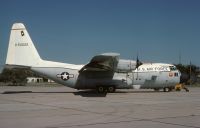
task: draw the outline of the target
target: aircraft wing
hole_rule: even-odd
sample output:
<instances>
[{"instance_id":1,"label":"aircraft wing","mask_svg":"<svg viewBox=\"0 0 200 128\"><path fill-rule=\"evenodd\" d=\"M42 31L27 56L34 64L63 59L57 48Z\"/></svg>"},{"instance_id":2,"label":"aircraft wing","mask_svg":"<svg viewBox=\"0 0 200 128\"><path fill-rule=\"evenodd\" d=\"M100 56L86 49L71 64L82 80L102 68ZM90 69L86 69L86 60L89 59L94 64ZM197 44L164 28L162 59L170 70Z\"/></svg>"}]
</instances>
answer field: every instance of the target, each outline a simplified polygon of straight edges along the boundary
<instances>
[{"instance_id":1,"label":"aircraft wing","mask_svg":"<svg viewBox=\"0 0 200 128\"><path fill-rule=\"evenodd\" d=\"M119 59L119 55L121 54L115 53L103 53L105 54L101 54L93 57L89 63L84 66L81 70L78 71L81 72L82 72L86 70L87 71L112 71L114 72L116 70Z\"/></svg>"}]
</instances>

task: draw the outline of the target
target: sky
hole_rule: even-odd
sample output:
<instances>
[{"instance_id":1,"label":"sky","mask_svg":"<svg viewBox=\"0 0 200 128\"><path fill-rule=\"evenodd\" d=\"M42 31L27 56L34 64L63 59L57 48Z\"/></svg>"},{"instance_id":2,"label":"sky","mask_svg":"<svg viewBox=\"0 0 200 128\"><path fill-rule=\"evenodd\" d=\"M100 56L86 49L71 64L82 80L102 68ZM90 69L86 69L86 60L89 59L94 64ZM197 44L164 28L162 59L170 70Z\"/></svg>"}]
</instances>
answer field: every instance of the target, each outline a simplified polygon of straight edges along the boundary
<instances>
[{"instance_id":1,"label":"sky","mask_svg":"<svg viewBox=\"0 0 200 128\"><path fill-rule=\"evenodd\" d=\"M40 55L43 59L69 63L82 64L89 62L92 57L98 54L109 52L121 53L120 58L127 59L136 59L137 53L140 60L146 62L159 62L176 64L180 62L183 64L187 64L191 63L200 66L200 61L199 57L200 53L200 0L1 0L0 9L0 70L4 66L6 58L10 32L13 23L18 22L24 23Z\"/></svg>"}]
</instances>

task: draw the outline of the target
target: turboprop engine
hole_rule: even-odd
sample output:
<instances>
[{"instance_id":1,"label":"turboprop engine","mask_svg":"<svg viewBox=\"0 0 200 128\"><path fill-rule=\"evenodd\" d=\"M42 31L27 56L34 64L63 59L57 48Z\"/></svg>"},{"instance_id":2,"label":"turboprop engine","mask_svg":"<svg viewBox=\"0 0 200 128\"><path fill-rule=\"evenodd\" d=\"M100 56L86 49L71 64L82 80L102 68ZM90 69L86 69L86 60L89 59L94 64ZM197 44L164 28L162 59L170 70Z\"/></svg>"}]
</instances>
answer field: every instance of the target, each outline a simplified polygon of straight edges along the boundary
<instances>
[{"instance_id":1,"label":"turboprop engine","mask_svg":"<svg viewBox=\"0 0 200 128\"><path fill-rule=\"evenodd\" d=\"M119 59L119 61L117 67L116 72L124 73L128 72L132 72L131 71L136 69L136 61L132 60Z\"/></svg>"}]
</instances>

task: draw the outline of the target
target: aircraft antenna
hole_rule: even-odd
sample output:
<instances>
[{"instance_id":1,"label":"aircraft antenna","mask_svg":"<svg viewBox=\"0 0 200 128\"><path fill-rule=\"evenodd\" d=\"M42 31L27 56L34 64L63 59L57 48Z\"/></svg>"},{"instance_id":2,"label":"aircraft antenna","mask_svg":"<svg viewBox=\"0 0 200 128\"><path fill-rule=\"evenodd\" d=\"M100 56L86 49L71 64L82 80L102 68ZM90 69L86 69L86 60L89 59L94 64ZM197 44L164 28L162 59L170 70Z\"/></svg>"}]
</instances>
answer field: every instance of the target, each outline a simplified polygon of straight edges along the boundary
<instances>
[{"instance_id":1,"label":"aircraft antenna","mask_svg":"<svg viewBox=\"0 0 200 128\"><path fill-rule=\"evenodd\" d=\"M189 82L191 86L191 75L192 71L191 67L192 63L191 65L191 61L190 59L190 64L189 77Z\"/></svg>"},{"instance_id":2,"label":"aircraft antenna","mask_svg":"<svg viewBox=\"0 0 200 128\"><path fill-rule=\"evenodd\" d=\"M181 57L181 51L179 51L179 64L181 64L181 59L182 55Z\"/></svg>"}]
</instances>

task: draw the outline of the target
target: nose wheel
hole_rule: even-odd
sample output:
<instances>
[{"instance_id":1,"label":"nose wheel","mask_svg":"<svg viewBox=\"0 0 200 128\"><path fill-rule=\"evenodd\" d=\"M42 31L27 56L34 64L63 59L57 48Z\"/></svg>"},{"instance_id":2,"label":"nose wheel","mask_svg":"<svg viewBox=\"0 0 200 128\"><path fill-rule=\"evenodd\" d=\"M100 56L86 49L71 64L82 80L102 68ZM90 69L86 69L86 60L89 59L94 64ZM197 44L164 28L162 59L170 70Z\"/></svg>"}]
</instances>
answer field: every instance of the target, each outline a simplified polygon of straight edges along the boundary
<instances>
[{"instance_id":1,"label":"nose wheel","mask_svg":"<svg viewBox=\"0 0 200 128\"><path fill-rule=\"evenodd\" d=\"M167 87L163 88L164 93L165 92L169 92L172 91L172 88L168 87Z\"/></svg>"}]
</instances>

